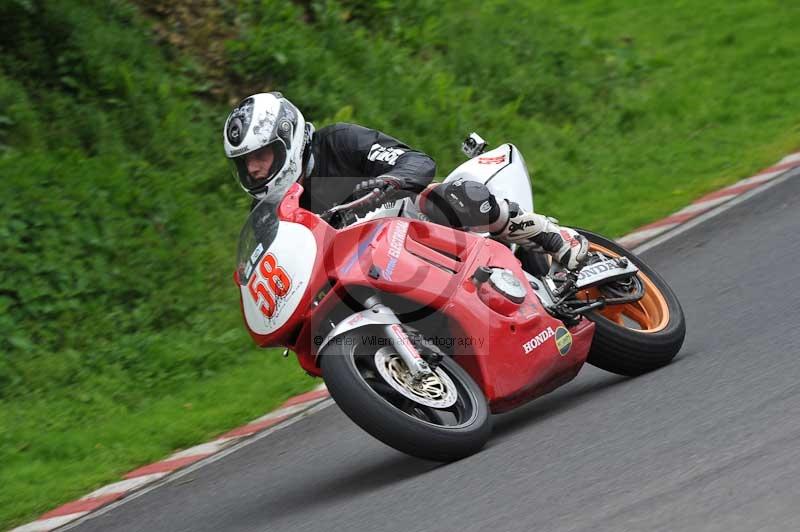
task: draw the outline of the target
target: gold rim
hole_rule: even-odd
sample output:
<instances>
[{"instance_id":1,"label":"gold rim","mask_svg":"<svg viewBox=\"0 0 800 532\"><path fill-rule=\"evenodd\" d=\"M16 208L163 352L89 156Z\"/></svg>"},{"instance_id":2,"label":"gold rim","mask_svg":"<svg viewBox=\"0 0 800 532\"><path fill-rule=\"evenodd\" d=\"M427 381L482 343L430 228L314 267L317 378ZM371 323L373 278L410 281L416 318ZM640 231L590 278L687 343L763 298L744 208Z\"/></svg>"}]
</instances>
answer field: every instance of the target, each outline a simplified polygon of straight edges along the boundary
<instances>
[{"instance_id":1,"label":"gold rim","mask_svg":"<svg viewBox=\"0 0 800 532\"><path fill-rule=\"evenodd\" d=\"M644 296L636 302L608 306L598 312L609 320L622 327L639 332L651 334L665 329L670 320L670 314L667 302L660 290L647 275L640 271L637 275L644 285ZM599 252L609 257L620 257L621 255L598 244L590 242L589 250ZM586 299L598 298L599 294L597 289L592 288L583 292ZM628 325L625 318L636 323L641 328L634 328Z\"/></svg>"}]
</instances>

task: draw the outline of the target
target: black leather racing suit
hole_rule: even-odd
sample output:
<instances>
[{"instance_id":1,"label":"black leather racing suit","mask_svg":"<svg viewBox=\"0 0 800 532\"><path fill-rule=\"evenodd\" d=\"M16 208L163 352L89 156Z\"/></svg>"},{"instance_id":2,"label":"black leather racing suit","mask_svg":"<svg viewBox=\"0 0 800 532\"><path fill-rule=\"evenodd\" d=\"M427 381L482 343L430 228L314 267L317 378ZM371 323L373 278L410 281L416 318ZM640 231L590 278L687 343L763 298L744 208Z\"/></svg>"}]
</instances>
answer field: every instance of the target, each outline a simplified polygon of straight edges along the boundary
<instances>
[{"instance_id":1,"label":"black leather racing suit","mask_svg":"<svg viewBox=\"0 0 800 532\"><path fill-rule=\"evenodd\" d=\"M352 124L338 123L317 130L312 137L310 154L313 158L313 169L301 182L305 190L299 202L302 207L318 213L342 203L349 198L358 184L369 178L390 175L402 181L402 190L410 194L420 193L431 182L437 167L432 158L379 131Z\"/></svg>"},{"instance_id":2,"label":"black leather racing suit","mask_svg":"<svg viewBox=\"0 0 800 532\"><path fill-rule=\"evenodd\" d=\"M491 227L499 221L500 211L496 200L484 185L474 182L460 182L445 184L431 184L436 168L434 160L427 155L382 132L353 124L339 123L316 130L313 136L305 157L313 156L312 170L301 182L305 190L300 200L301 207L320 213L336 205L350 200L355 187L366 179L388 175L402 182L401 191L409 195L419 194L418 203L421 209L433 222L455 227ZM485 201L490 207L487 211Z\"/></svg>"}]
</instances>

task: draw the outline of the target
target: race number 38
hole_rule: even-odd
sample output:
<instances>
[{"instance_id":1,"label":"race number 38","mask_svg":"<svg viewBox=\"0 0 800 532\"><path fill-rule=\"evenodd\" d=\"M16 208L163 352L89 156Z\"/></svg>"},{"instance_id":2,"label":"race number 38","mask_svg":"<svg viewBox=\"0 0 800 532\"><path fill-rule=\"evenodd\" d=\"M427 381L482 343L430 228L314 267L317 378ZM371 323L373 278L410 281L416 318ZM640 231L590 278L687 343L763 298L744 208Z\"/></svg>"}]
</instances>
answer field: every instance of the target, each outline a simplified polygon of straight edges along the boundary
<instances>
[{"instance_id":1,"label":"race number 38","mask_svg":"<svg viewBox=\"0 0 800 532\"><path fill-rule=\"evenodd\" d=\"M291 286L291 280L285 270L281 267L277 265L277 260L273 254L269 253L262 258L257 268L257 273L252 276L248 284L249 293L264 316L268 318L272 318L276 310L276 299L281 299L287 295Z\"/></svg>"}]
</instances>

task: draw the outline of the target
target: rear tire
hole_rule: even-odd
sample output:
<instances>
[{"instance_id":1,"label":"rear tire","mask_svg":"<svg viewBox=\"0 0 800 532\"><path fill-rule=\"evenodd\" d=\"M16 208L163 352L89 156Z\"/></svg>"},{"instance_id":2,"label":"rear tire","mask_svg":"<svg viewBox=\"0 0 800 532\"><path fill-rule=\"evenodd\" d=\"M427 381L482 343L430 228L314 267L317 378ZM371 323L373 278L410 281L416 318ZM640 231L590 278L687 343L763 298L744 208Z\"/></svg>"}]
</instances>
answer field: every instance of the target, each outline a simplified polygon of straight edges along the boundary
<instances>
[{"instance_id":1,"label":"rear tire","mask_svg":"<svg viewBox=\"0 0 800 532\"><path fill-rule=\"evenodd\" d=\"M361 338L383 337L378 329L358 329L344 334L328 344L321 354L320 364L325 382L332 397L346 415L369 434L386 444L402 452L424 459L447 462L457 460L475 453L484 446L491 434L491 420L487 403L480 388L463 368L446 355L439 366L455 385L459 397L452 409L462 411L463 419L459 420L457 414L452 418L457 421L451 426L444 426L443 418L451 415L445 411L419 405L397 393L375 369L374 356L378 349L364 345Z\"/></svg>"},{"instance_id":2,"label":"rear tire","mask_svg":"<svg viewBox=\"0 0 800 532\"><path fill-rule=\"evenodd\" d=\"M609 319L599 312L590 312L586 317L595 323L595 336L587 360L591 364L608 371L627 376L635 376L657 369L671 362L682 346L685 336L685 316L677 298L666 282L650 267L637 256L615 242L595 233L579 229L578 231L588 239L590 243L600 246L619 256L624 256L634 263L651 283L649 289L656 289L660 294L665 315L661 317L661 325L653 330L643 331L627 327Z\"/></svg>"}]
</instances>

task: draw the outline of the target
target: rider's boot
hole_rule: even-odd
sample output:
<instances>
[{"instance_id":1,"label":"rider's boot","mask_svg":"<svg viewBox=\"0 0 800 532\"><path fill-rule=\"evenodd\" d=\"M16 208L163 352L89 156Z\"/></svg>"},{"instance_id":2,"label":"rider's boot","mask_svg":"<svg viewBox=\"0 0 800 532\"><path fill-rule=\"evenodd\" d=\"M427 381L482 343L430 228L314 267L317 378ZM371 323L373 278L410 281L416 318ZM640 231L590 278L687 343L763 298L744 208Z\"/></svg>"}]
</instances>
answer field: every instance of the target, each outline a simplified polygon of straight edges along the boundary
<instances>
[{"instance_id":1,"label":"rider's boot","mask_svg":"<svg viewBox=\"0 0 800 532\"><path fill-rule=\"evenodd\" d=\"M507 221L501 230L491 233L494 238L505 243L514 243L524 247L531 246L539 246L565 268L569 270L576 270L581 266L587 257L588 249L588 240L573 229L559 226L556 221L543 215L524 211L515 202L508 202L507 209L502 209L500 213L507 210Z\"/></svg>"}]
</instances>

